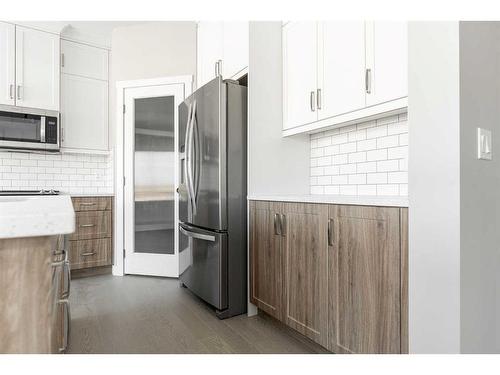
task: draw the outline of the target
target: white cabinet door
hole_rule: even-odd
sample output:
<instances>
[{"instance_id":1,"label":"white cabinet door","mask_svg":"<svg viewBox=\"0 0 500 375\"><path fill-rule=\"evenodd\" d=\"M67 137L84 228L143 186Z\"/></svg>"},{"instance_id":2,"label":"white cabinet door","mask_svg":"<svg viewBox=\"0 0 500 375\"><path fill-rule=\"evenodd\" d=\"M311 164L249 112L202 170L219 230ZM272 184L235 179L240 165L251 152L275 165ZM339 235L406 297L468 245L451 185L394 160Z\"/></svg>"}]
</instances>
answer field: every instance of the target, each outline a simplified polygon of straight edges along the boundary
<instances>
[{"instance_id":1,"label":"white cabinet door","mask_svg":"<svg viewBox=\"0 0 500 375\"><path fill-rule=\"evenodd\" d=\"M63 129L62 142L62 148L108 151L108 82L100 80L91 79L74 75L62 74L62 80L61 121Z\"/></svg>"},{"instance_id":2,"label":"white cabinet door","mask_svg":"<svg viewBox=\"0 0 500 375\"><path fill-rule=\"evenodd\" d=\"M364 85L365 67L365 25L363 21L332 21L318 23L319 49L318 67L319 71L318 90L318 118L322 119L364 108L365 104L365 89Z\"/></svg>"},{"instance_id":3,"label":"white cabinet door","mask_svg":"<svg viewBox=\"0 0 500 375\"><path fill-rule=\"evenodd\" d=\"M289 22L283 29L283 112L284 116L283 123L283 129L288 129L316 121L317 120L316 101L317 79L317 22Z\"/></svg>"},{"instance_id":4,"label":"white cabinet door","mask_svg":"<svg viewBox=\"0 0 500 375\"><path fill-rule=\"evenodd\" d=\"M15 26L8 23L0 22L0 104L11 105L15 105Z\"/></svg>"},{"instance_id":5,"label":"white cabinet door","mask_svg":"<svg viewBox=\"0 0 500 375\"><path fill-rule=\"evenodd\" d=\"M200 87L216 77L216 62L223 59L223 22L202 21L198 23L197 36L197 87Z\"/></svg>"},{"instance_id":6,"label":"white cabinet door","mask_svg":"<svg viewBox=\"0 0 500 375\"><path fill-rule=\"evenodd\" d=\"M90 46L65 40L61 40L61 72L64 73L77 75L89 78L104 80L108 80L108 50Z\"/></svg>"},{"instance_id":7,"label":"white cabinet door","mask_svg":"<svg viewBox=\"0 0 500 375\"><path fill-rule=\"evenodd\" d=\"M59 110L59 94L60 70L59 66L60 46L59 36L54 34L44 32L23 27L16 26L16 105L24 107L40 108L50 110Z\"/></svg>"},{"instance_id":8,"label":"white cabinet door","mask_svg":"<svg viewBox=\"0 0 500 375\"><path fill-rule=\"evenodd\" d=\"M369 69L368 86L368 92L366 98L367 106L370 106L408 96L407 58L408 52L407 22L382 21L366 22L367 64L367 69Z\"/></svg>"},{"instance_id":9,"label":"white cabinet door","mask_svg":"<svg viewBox=\"0 0 500 375\"><path fill-rule=\"evenodd\" d=\"M231 22L224 22L224 32L223 55L222 71L224 78L239 78L238 73L248 67L249 47L249 26L248 22L243 22L233 21Z\"/></svg>"}]
</instances>

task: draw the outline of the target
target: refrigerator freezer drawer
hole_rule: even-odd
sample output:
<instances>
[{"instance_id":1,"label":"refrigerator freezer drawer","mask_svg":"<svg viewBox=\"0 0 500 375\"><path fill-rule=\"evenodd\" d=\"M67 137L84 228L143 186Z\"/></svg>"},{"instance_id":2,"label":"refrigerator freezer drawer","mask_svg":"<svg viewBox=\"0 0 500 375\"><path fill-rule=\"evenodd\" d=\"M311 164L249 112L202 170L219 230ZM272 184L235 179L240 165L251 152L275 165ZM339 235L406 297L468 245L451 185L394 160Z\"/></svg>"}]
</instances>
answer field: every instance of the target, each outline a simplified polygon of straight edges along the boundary
<instances>
[{"instance_id":1,"label":"refrigerator freezer drawer","mask_svg":"<svg viewBox=\"0 0 500 375\"><path fill-rule=\"evenodd\" d=\"M181 242L189 241L189 245L183 250L191 253L187 255L188 261L187 267L180 276L180 279L191 291L210 304L220 310L228 308L227 261L227 243L228 237L227 233L214 232L193 227L184 223L180 223L180 229Z\"/></svg>"}]
</instances>

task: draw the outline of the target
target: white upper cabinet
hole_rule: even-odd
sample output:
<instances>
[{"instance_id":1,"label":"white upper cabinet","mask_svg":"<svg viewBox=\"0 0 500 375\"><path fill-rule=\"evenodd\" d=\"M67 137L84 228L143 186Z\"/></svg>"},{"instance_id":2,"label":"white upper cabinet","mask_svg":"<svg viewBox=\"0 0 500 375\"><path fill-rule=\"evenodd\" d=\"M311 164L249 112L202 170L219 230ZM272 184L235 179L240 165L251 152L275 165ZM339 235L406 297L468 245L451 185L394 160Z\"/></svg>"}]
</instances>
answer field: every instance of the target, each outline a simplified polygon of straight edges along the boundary
<instances>
[{"instance_id":1,"label":"white upper cabinet","mask_svg":"<svg viewBox=\"0 0 500 375\"><path fill-rule=\"evenodd\" d=\"M248 22L224 22L202 21L198 23L197 36L197 87L200 87L214 78L219 74L225 79L232 78L238 78L245 70L248 66L249 32L248 30L249 26Z\"/></svg>"},{"instance_id":2,"label":"white upper cabinet","mask_svg":"<svg viewBox=\"0 0 500 375\"><path fill-rule=\"evenodd\" d=\"M108 151L108 82L80 76L67 74L62 74L61 91L62 95L61 100L61 121L63 129L62 140L62 149L94 150L101 151Z\"/></svg>"},{"instance_id":3,"label":"white upper cabinet","mask_svg":"<svg viewBox=\"0 0 500 375\"><path fill-rule=\"evenodd\" d=\"M317 33L317 27L316 22L288 22L283 29L283 58L284 62L283 69L283 101L284 129L288 129L316 121L317 121Z\"/></svg>"},{"instance_id":4,"label":"white upper cabinet","mask_svg":"<svg viewBox=\"0 0 500 375\"><path fill-rule=\"evenodd\" d=\"M105 49L95 47L80 43L65 40L61 40L61 72L64 73L82 76L102 80L108 80L108 51Z\"/></svg>"},{"instance_id":5,"label":"white upper cabinet","mask_svg":"<svg viewBox=\"0 0 500 375\"><path fill-rule=\"evenodd\" d=\"M407 57L408 53L407 30L407 22L402 22L382 21L366 22L367 57L368 81L368 93L366 97L366 101L368 106L379 104L399 98L406 97L408 93L408 78L407 70L408 62Z\"/></svg>"},{"instance_id":6,"label":"white upper cabinet","mask_svg":"<svg viewBox=\"0 0 500 375\"><path fill-rule=\"evenodd\" d=\"M52 110L59 110L59 96L60 70L59 66L60 46L60 40L58 35L53 34L18 26L16 26L16 62L15 66L16 76L16 106L38 108Z\"/></svg>"},{"instance_id":7,"label":"white upper cabinet","mask_svg":"<svg viewBox=\"0 0 500 375\"><path fill-rule=\"evenodd\" d=\"M249 51L249 26L248 22L232 21L232 22L223 22L224 30L223 57L222 70L224 78L235 78L236 75L243 70L248 67Z\"/></svg>"},{"instance_id":8,"label":"white upper cabinet","mask_svg":"<svg viewBox=\"0 0 500 375\"><path fill-rule=\"evenodd\" d=\"M197 87L201 87L206 83L215 78L217 74L218 62L223 60L223 36L224 34L222 22L204 21L198 23L197 36Z\"/></svg>"},{"instance_id":9,"label":"white upper cabinet","mask_svg":"<svg viewBox=\"0 0 500 375\"><path fill-rule=\"evenodd\" d=\"M15 105L15 26L8 23L0 22L0 104L11 105Z\"/></svg>"},{"instance_id":10,"label":"white upper cabinet","mask_svg":"<svg viewBox=\"0 0 500 375\"><path fill-rule=\"evenodd\" d=\"M318 111L319 119L323 119L363 108L365 104L365 92L364 88L365 82L365 26L363 21L337 21L335 22L323 22L318 24L319 57L318 62Z\"/></svg>"},{"instance_id":11,"label":"white upper cabinet","mask_svg":"<svg viewBox=\"0 0 500 375\"><path fill-rule=\"evenodd\" d=\"M380 117L407 110L407 24L403 22L388 22L330 21L328 22L288 22L283 27L283 136L315 131L322 128L336 127L370 118Z\"/></svg>"},{"instance_id":12,"label":"white upper cabinet","mask_svg":"<svg viewBox=\"0 0 500 375\"><path fill-rule=\"evenodd\" d=\"M93 152L108 151L108 133L109 129L108 114L108 50L70 41L61 40L61 63L62 67L61 82L61 107L62 147L64 152Z\"/></svg>"}]
</instances>

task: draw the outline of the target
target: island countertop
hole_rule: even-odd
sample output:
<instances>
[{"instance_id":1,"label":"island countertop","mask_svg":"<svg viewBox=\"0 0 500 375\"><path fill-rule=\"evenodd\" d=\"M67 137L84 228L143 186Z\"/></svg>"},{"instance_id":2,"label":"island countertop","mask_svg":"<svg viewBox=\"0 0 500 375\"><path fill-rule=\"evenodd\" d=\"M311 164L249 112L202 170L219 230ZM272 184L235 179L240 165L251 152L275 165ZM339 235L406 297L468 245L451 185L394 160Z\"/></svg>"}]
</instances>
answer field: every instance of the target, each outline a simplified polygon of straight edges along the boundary
<instances>
[{"instance_id":1,"label":"island countertop","mask_svg":"<svg viewBox=\"0 0 500 375\"><path fill-rule=\"evenodd\" d=\"M15 238L39 236L47 236L61 234L68 234L74 232L75 228L75 215L70 196L66 195L60 195L56 196L6 196L0 197L0 238Z\"/></svg>"}]
</instances>

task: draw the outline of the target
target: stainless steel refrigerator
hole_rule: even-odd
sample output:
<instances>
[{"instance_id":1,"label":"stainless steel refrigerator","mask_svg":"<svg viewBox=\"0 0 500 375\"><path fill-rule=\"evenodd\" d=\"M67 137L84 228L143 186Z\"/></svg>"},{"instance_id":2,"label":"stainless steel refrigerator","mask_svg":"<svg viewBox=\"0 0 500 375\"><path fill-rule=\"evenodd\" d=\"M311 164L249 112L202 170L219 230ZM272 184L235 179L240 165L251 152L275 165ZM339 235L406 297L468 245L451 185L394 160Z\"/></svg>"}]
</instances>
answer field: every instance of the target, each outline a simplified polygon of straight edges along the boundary
<instances>
[{"instance_id":1,"label":"stainless steel refrigerator","mask_svg":"<svg viewBox=\"0 0 500 375\"><path fill-rule=\"evenodd\" d=\"M247 88L235 81L223 80L218 77L197 90L179 106L179 145L180 159L179 212L179 259L180 279L183 285L215 308L217 316L222 319L246 312L247 306L247 171Z\"/></svg>"}]
</instances>

